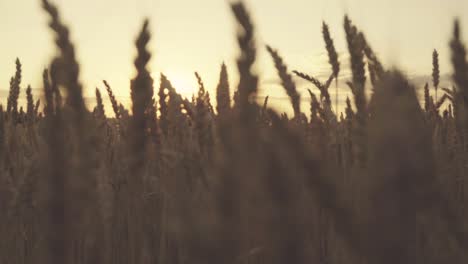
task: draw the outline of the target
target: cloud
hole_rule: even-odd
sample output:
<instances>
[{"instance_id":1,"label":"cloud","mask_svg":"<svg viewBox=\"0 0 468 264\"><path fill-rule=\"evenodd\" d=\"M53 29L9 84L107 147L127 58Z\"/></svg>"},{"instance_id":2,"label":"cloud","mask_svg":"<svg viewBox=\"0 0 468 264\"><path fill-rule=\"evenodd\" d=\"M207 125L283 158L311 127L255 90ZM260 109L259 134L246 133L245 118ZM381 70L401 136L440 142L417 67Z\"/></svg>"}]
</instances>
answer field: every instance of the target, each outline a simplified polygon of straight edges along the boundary
<instances>
[{"instance_id":1,"label":"cloud","mask_svg":"<svg viewBox=\"0 0 468 264\"><path fill-rule=\"evenodd\" d=\"M415 75L411 75L408 77L411 82L415 85L417 90L423 89L425 84L427 83L432 86L432 76L428 75L413 74ZM451 74L447 73L445 74L440 75L440 83L439 87L446 87L448 88L452 86L452 79Z\"/></svg>"}]
</instances>

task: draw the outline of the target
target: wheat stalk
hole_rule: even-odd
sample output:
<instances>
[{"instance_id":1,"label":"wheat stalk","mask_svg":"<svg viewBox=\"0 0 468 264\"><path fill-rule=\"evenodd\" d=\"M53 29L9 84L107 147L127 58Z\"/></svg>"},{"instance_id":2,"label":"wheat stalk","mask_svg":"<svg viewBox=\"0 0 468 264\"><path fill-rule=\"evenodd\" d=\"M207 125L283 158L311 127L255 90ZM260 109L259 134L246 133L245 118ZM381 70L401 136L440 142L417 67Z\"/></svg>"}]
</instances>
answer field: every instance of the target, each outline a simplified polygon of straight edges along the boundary
<instances>
[{"instance_id":1,"label":"wheat stalk","mask_svg":"<svg viewBox=\"0 0 468 264\"><path fill-rule=\"evenodd\" d=\"M279 76L281 80L281 83L287 94L290 98L293 107L295 118L299 118L301 113L300 108L300 96L290 74L288 72L287 67L283 61L283 60L276 50L267 45L266 48L272 57Z\"/></svg>"},{"instance_id":2,"label":"wheat stalk","mask_svg":"<svg viewBox=\"0 0 468 264\"><path fill-rule=\"evenodd\" d=\"M103 82L106 88L106 90L108 94L116 119L120 119L121 115L119 109L119 104L113 92L111 87L108 83L107 81L103 80Z\"/></svg>"},{"instance_id":3,"label":"wheat stalk","mask_svg":"<svg viewBox=\"0 0 468 264\"><path fill-rule=\"evenodd\" d=\"M237 65L240 77L238 88L239 106L241 111L245 111L243 117L248 119L252 112L253 111L251 105L252 97L256 95L257 92L258 78L253 72L253 66L255 62L257 53L256 50L256 46L254 36L254 28L247 10L242 2L231 3L231 9L238 24L238 34L237 38L239 47L241 53L237 60Z\"/></svg>"},{"instance_id":4,"label":"wheat stalk","mask_svg":"<svg viewBox=\"0 0 468 264\"><path fill-rule=\"evenodd\" d=\"M217 113L221 116L225 116L229 111L231 106L230 97L230 90L228 77L227 68L224 62L221 66L219 81L216 91Z\"/></svg>"},{"instance_id":5,"label":"wheat stalk","mask_svg":"<svg viewBox=\"0 0 468 264\"><path fill-rule=\"evenodd\" d=\"M437 95L439 84L440 79L439 60L439 56L437 50L434 50L433 53L433 58L432 63L433 67L432 74L433 84L435 91L435 99L437 102L438 98L438 93Z\"/></svg>"}]
</instances>

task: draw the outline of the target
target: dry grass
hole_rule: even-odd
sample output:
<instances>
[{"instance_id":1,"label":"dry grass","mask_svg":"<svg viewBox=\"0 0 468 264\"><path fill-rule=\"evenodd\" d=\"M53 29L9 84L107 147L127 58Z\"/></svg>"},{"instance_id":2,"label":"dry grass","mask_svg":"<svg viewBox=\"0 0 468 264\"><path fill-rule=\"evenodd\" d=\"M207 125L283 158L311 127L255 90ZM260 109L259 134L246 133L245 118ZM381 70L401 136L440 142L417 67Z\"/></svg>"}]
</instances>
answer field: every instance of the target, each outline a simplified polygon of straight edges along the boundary
<instances>
[{"instance_id":1,"label":"dry grass","mask_svg":"<svg viewBox=\"0 0 468 264\"><path fill-rule=\"evenodd\" d=\"M18 104L21 88L21 63L17 60L6 108L0 107L0 216L0 264L21 263L105 263L120 264L161 263L400 263L467 263L468 227L465 220L467 216L468 108L468 64L459 26L456 21L451 42L454 89L440 88L444 93L440 98L433 98L427 84L422 108L414 87L399 70L386 71L362 33L345 17L344 27L350 56L352 78L348 81L353 97L346 100L345 115L333 111L328 90L333 80L338 78L340 66L328 26L324 22L322 32L331 67L331 76L325 83L298 71L293 73L319 87L320 97L310 91L310 118L306 118L299 105L300 96L291 73L277 51L267 46L294 111L293 119L269 109L267 96L262 106L256 103L258 77L254 70L257 52L254 23L242 2L230 4L238 27L237 37L240 53L237 63L240 79L232 102L226 64L221 67L214 108L200 74L196 73L200 91L190 100L182 97L162 73L157 93L147 67L151 55L147 49L151 34L146 20L136 39L135 77L130 88L132 103L130 111L118 102L109 84L103 81L114 113L114 118L106 117L100 89L96 89L97 104L92 112L85 108L79 76L79 66L67 28L61 21L58 10L47 0L42 0L44 9L51 17L50 27L55 34L58 54L43 75L44 108L34 98L29 86L26 90L27 106L25 112ZM434 51L432 80L435 91L439 89L438 53ZM366 97L366 89L373 89L372 97ZM372 81L366 84L366 72Z\"/></svg>"}]
</instances>

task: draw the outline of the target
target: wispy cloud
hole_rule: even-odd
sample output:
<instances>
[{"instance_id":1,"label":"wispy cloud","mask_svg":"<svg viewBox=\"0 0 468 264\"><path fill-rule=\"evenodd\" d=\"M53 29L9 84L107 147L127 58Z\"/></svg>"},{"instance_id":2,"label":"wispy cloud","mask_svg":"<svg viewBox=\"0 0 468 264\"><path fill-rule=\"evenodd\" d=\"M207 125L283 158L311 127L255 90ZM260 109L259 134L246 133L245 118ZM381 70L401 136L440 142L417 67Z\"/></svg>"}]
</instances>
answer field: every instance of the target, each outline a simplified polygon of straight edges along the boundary
<instances>
[{"instance_id":1,"label":"wispy cloud","mask_svg":"<svg viewBox=\"0 0 468 264\"><path fill-rule=\"evenodd\" d=\"M417 90L422 89L423 89L425 84L427 83L432 86L432 76L428 75L414 74L413 75L409 75L409 80L415 85ZM447 73L445 74L440 75L440 87L448 87L452 86L452 79L451 74Z\"/></svg>"}]
</instances>

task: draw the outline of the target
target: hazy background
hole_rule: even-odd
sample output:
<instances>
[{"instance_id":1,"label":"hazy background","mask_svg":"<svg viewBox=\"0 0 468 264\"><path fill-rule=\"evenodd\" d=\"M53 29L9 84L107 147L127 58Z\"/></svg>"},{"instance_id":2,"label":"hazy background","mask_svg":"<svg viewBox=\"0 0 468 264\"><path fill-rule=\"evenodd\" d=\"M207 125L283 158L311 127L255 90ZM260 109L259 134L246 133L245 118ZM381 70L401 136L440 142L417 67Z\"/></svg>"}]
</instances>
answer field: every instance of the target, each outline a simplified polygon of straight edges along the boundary
<instances>
[{"instance_id":1,"label":"hazy background","mask_svg":"<svg viewBox=\"0 0 468 264\"><path fill-rule=\"evenodd\" d=\"M160 71L164 72L184 96L191 96L197 86L193 72L198 70L214 97L220 65L224 60L229 68L231 84L237 83L235 64L237 49L235 38L235 27L227 0L53 0L60 8L62 17L69 26L81 66L81 78L87 96L92 97L96 86L101 87L101 79L107 79L122 102L129 101L129 81L133 76L134 40L145 17L150 17L153 36L150 46L153 53L151 69L154 74L157 88ZM456 0L326 0L321 1L305 0L247 0L258 33L259 55L258 71L261 75L261 95L271 95L273 104L290 108L284 101L272 61L266 53L264 47L267 43L278 49L291 70L298 69L325 80L330 73L321 33L321 23L324 19L329 25L337 49L341 52L346 50L343 26L343 16L347 12L355 24L364 31L373 48L379 55L385 64L396 65L406 71L419 85L430 80L432 53L433 48L439 49L442 76L450 71L448 47L454 17L460 17L464 31L468 31L468 20L464 19L464 14L468 9L468 1ZM23 63L23 86L30 84L35 88L40 88L42 70L47 66L54 53L53 37L47 27L47 18L41 9L39 0L0 0L0 101L4 102L9 85L9 79L15 73L14 60L18 56ZM348 76L348 58L342 55L340 59L342 64L342 80ZM310 86L298 80L299 88L305 97ZM348 90L343 86L340 93Z\"/></svg>"}]
</instances>

